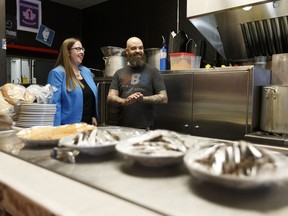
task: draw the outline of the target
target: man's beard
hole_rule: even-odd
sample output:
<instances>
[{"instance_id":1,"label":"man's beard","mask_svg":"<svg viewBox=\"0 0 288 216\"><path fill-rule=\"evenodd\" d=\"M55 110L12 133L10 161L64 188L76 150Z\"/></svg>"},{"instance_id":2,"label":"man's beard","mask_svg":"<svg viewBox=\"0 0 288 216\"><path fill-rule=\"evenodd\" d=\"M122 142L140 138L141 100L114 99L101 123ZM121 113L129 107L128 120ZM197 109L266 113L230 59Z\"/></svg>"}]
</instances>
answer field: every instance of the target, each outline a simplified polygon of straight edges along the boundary
<instances>
[{"instance_id":1,"label":"man's beard","mask_svg":"<svg viewBox=\"0 0 288 216\"><path fill-rule=\"evenodd\" d=\"M146 57L143 53L142 55L138 54L139 55L131 54L133 55L128 55L127 57L128 61L132 67L143 67L146 61Z\"/></svg>"}]
</instances>

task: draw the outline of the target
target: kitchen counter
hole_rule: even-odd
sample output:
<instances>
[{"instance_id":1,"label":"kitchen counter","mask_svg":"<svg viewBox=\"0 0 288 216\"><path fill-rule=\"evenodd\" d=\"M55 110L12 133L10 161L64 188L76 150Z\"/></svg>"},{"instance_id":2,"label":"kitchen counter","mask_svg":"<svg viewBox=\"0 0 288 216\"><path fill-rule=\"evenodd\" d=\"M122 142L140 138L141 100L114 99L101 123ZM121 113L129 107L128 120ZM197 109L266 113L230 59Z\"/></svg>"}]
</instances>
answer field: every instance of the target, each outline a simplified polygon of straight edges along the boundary
<instances>
[{"instance_id":1,"label":"kitchen counter","mask_svg":"<svg viewBox=\"0 0 288 216\"><path fill-rule=\"evenodd\" d=\"M160 215L150 210L126 201L122 199L100 190L96 190L86 185L60 175L4 153L0 152L0 193L1 197L0 202L0 209L3 208L12 215L21 215L26 216L31 215L36 215L51 216L49 215L74 216L117 215L121 212L129 212L125 215L155 216Z\"/></svg>"},{"instance_id":2,"label":"kitchen counter","mask_svg":"<svg viewBox=\"0 0 288 216\"><path fill-rule=\"evenodd\" d=\"M18 193L37 206L44 212L60 215L117 215L121 213L125 215L168 215L179 216L192 214L197 215L246 216L270 215L277 216L286 215L288 210L288 185L280 185L268 188L261 188L250 190L234 190L198 181L190 176L184 164L179 164L161 168L148 168L122 156L116 152L101 156L77 155L75 164L63 162L50 157L52 146L26 146L15 137L1 142L0 163L0 180L3 195L3 187ZM203 139L191 136L191 139ZM3 207L3 198L1 203Z\"/></svg>"}]
</instances>

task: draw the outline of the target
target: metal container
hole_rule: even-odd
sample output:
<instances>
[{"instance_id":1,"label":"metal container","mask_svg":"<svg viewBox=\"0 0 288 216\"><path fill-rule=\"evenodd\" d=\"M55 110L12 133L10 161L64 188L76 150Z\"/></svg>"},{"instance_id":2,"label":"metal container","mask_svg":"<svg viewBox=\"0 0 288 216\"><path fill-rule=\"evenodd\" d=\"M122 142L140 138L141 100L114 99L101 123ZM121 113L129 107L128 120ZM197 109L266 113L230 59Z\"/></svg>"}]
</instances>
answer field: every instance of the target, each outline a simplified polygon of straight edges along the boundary
<instances>
[{"instance_id":1,"label":"metal container","mask_svg":"<svg viewBox=\"0 0 288 216\"><path fill-rule=\"evenodd\" d=\"M260 129L267 132L281 134L288 134L288 86L280 85L271 85L269 86L264 86L262 89L261 113L260 125Z\"/></svg>"},{"instance_id":2,"label":"metal container","mask_svg":"<svg viewBox=\"0 0 288 216\"><path fill-rule=\"evenodd\" d=\"M272 79L271 84L274 85L288 85L288 77L287 73L288 63L288 53L283 53L279 54L273 54L272 57L272 69L271 67L272 73Z\"/></svg>"},{"instance_id":3,"label":"metal container","mask_svg":"<svg viewBox=\"0 0 288 216\"><path fill-rule=\"evenodd\" d=\"M160 71L160 48L147 48L149 49L145 49L144 51L146 55L147 59L147 63L152 65L159 69Z\"/></svg>"},{"instance_id":4,"label":"metal container","mask_svg":"<svg viewBox=\"0 0 288 216\"><path fill-rule=\"evenodd\" d=\"M112 77L118 69L125 67L127 64L127 57L123 56L113 55L115 56L111 56L103 57L103 58L105 62L105 67L104 76L107 77Z\"/></svg>"},{"instance_id":5,"label":"metal container","mask_svg":"<svg viewBox=\"0 0 288 216\"><path fill-rule=\"evenodd\" d=\"M255 64L253 65L258 66L265 69L266 67L266 63L267 57L265 56L254 56L255 62Z\"/></svg>"},{"instance_id":6,"label":"metal container","mask_svg":"<svg viewBox=\"0 0 288 216\"><path fill-rule=\"evenodd\" d=\"M101 50L103 54L105 57L110 56L118 55L121 56L126 56L126 53L124 48L117 47L111 46L104 46L106 47L101 47Z\"/></svg>"},{"instance_id":7,"label":"metal container","mask_svg":"<svg viewBox=\"0 0 288 216\"><path fill-rule=\"evenodd\" d=\"M104 56L103 59L105 61L105 65L104 76L107 77L112 77L117 70L127 65L127 59L125 49L123 48L111 46L104 46L106 47L101 47L101 50Z\"/></svg>"}]
</instances>

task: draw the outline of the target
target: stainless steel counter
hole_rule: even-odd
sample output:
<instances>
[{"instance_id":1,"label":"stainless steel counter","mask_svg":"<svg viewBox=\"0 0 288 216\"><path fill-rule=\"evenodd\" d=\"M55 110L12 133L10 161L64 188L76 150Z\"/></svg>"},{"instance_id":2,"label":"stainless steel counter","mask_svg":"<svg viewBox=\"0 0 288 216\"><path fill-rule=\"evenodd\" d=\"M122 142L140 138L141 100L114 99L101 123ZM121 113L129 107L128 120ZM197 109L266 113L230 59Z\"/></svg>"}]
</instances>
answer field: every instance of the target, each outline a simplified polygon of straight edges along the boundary
<instances>
[{"instance_id":1,"label":"stainless steel counter","mask_svg":"<svg viewBox=\"0 0 288 216\"><path fill-rule=\"evenodd\" d=\"M81 155L77 156L75 164L62 162L51 158L50 153L53 146L26 146L14 137L13 144L9 143L8 147L1 141L1 147L2 151L28 162L76 181L82 184L90 186L92 190L100 191L125 201L149 212L152 214L183 216L181 215L200 215L242 216L271 215L275 216L286 215L288 210L288 188L286 184L271 188L261 188L253 190L234 190L221 187L203 182L199 182L191 177L183 164L160 168L152 168L144 167L128 159L126 159L116 152L102 156L95 156ZM199 137L195 137L191 136L191 139L202 139ZM105 208L113 208L113 205L109 206ZM128 212L124 215L133 215Z\"/></svg>"},{"instance_id":2,"label":"stainless steel counter","mask_svg":"<svg viewBox=\"0 0 288 216\"><path fill-rule=\"evenodd\" d=\"M271 71L257 67L251 66L245 66L221 68L198 69L183 71L166 71L163 75L167 91L169 103L164 106L160 105L155 107L155 128L166 129L197 136L202 136L221 139L236 140L243 139L245 135L259 129L261 98L261 86L270 85Z\"/></svg>"}]
</instances>

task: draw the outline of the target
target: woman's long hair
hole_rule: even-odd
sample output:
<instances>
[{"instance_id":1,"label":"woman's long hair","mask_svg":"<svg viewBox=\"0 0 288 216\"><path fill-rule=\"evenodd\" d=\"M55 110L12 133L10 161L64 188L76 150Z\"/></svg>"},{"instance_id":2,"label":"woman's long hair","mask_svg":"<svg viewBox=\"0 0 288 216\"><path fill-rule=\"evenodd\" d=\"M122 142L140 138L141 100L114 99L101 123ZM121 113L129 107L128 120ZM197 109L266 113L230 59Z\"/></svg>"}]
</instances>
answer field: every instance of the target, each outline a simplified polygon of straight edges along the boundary
<instances>
[{"instance_id":1,"label":"woman's long hair","mask_svg":"<svg viewBox=\"0 0 288 216\"><path fill-rule=\"evenodd\" d=\"M79 82L74 72L72 63L71 62L69 55L70 50L77 41L81 41L79 39L75 38L69 38L65 40L64 40L60 48L60 50L56 61L55 66L56 67L60 65L63 66L66 72L66 87L68 91L72 91L76 88L80 86L82 87L84 85L80 82Z\"/></svg>"}]
</instances>

